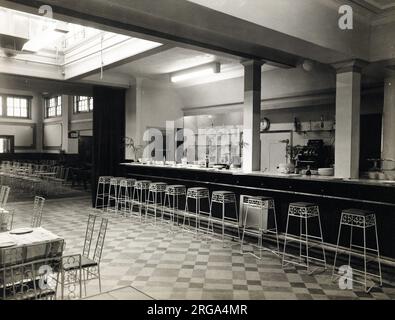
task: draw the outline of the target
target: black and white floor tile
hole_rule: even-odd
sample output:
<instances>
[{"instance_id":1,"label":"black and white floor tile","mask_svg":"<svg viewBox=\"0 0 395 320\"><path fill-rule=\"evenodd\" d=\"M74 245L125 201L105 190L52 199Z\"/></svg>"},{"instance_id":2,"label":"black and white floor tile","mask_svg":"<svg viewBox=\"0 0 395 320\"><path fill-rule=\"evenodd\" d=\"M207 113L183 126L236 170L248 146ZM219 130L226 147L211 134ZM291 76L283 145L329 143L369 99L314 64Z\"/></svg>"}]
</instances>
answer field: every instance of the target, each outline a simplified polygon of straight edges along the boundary
<instances>
[{"instance_id":1,"label":"black and white floor tile","mask_svg":"<svg viewBox=\"0 0 395 320\"><path fill-rule=\"evenodd\" d=\"M311 275L301 268L290 267L284 270L278 257L270 252L264 252L262 261L251 256L241 254L239 246L223 248L222 243L217 241L204 241L178 227L171 234L167 225L154 226L140 221L137 217L125 217L115 214L108 214L109 222L101 264L102 283L104 295L98 295L98 281L92 280L88 285L88 295L93 299L135 299L145 298L150 299L239 299L243 300L254 299L300 299L304 300L361 299L395 299L395 288L387 284L380 288L374 288L368 295L362 289L341 290L337 283L332 282L330 270L323 273ZM66 254L81 253L83 245L88 214L94 212L90 205L90 198L86 196L53 200L48 200L45 205L42 223L43 227L64 238L66 242ZM8 205L15 210L15 227L29 225L32 206L32 202L15 202Z\"/></svg>"}]
</instances>

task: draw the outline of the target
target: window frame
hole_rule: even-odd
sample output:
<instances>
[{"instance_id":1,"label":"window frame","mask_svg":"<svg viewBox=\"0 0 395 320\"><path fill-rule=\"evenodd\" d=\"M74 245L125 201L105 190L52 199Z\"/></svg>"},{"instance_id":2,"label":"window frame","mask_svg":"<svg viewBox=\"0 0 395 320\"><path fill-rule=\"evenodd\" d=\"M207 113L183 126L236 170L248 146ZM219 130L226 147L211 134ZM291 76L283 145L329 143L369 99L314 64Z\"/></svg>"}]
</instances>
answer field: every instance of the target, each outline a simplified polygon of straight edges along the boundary
<instances>
[{"instance_id":1,"label":"window frame","mask_svg":"<svg viewBox=\"0 0 395 320\"><path fill-rule=\"evenodd\" d=\"M73 96L73 114L81 114L92 113L93 111L94 106L93 105L93 97L91 96ZM88 108L88 110L80 110L79 106L79 102L82 101L84 101L79 98L87 98ZM92 101L92 110L90 107L90 101Z\"/></svg>"},{"instance_id":2,"label":"window frame","mask_svg":"<svg viewBox=\"0 0 395 320\"><path fill-rule=\"evenodd\" d=\"M31 111L32 101L33 97L29 96L10 94L1 94L0 92L0 98L2 101L2 107L0 111L0 117L5 118L16 119L20 119L31 120ZM7 99L10 98L25 99L26 101L26 116L20 116L8 115L8 110Z\"/></svg>"},{"instance_id":3,"label":"window frame","mask_svg":"<svg viewBox=\"0 0 395 320\"><path fill-rule=\"evenodd\" d=\"M45 107L44 117L45 119L49 119L62 117L63 113L63 104L62 95L56 95L58 96L45 97L44 100L44 109ZM60 99L60 105L59 104L57 100L57 104L53 107L55 110L55 115L49 115L50 103L50 101L53 99ZM57 113L60 106L60 108L60 114Z\"/></svg>"}]
</instances>

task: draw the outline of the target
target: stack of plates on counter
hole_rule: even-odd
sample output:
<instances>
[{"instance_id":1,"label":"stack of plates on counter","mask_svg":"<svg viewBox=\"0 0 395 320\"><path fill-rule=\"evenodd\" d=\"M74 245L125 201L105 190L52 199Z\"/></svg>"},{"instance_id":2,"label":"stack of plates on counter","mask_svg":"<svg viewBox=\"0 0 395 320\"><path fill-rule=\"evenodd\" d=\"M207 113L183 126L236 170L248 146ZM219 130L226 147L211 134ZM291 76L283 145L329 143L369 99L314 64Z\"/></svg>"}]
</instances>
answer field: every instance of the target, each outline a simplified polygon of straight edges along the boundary
<instances>
[{"instance_id":1,"label":"stack of plates on counter","mask_svg":"<svg viewBox=\"0 0 395 320\"><path fill-rule=\"evenodd\" d=\"M321 176L333 176L334 174L334 168L319 168L318 170L318 174Z\"/></svg>"}]
</instances>

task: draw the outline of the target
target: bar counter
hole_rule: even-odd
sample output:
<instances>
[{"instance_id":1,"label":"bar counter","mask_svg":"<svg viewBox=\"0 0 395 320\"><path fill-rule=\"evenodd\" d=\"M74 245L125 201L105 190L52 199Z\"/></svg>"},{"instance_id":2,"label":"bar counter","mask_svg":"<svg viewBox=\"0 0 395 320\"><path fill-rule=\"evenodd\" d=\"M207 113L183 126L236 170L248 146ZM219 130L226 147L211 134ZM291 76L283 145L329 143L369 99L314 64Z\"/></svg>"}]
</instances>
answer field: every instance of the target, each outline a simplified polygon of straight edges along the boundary
<instances>
[{"instance_id":1,"label":"bar counter","mask_svg":"<svg viewBox=\"0 0 395 320\"><path fill-rule=\"evenodd\" d=\"M133 178L150 180L154 182L165 182L169 184L182 184L188 187L207 187L210 191L221 190L227 190L235 192L237 196L244 195L261 195L273 197L275 201L280 233L284 233L289 203L301 201L313 202L319 205L320 210L325 242L329 244L336 244L341 212L344 209L355 208L371 210L376 213L381 253L386 258L395 259L395 182L359 179L351 180L341 179L333 177L272 174L260 172L251 172L247 173L240 170L223 170L208 168L188 167L164 165L149 165L134 163L124 163L120 165L124 176Z\"/></svg>"}]
</instances>

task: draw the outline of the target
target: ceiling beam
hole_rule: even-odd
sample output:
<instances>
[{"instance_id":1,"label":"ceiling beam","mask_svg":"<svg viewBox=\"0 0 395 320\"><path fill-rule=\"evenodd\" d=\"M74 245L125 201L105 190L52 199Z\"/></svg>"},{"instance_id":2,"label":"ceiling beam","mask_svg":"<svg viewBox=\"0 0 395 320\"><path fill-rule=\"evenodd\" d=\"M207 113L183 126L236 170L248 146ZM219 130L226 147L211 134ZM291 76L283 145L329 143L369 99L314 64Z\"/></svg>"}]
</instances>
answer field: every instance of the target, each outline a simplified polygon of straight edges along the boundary
<instances>
[{"instance_id":1,"label":"ceiling beam","mask_svg":"<svg viewBox=\"0 0 395 320\"><path fill-rule=\"evenodd\" d=\"M83 79L96 74L101 71L100 64L100 56L95 56L90 59L92 67L84 67L87 63L86 61L82 61L78 63L71 67L65 69L66 79L70 80L74 80ZM126 54L123 58L117 59L113 59L111 63L106 63L103 67L103 71L104 71L132 62L166 51L174 47L167 45L161 45L161 46L136 54L137 55L128 56L128 48L124 48ZM114 50L119 58L119 49ZM103 58L108 62L107 58L104 56Z\"/></svg>"},{"instance_id":2,"label":"ceiling beam","mask_svg":"<svg viewBox=\"0 0 395 320\"><path fill-rule=\"evenodd\" d=\"M9 7L37 14L37 8L43 5L51 5L56 19L98 27L108 27L148 35L159 39L163 39L225 53L247 59L264 60L266 63L284 67L295 67L303 58L294 54L256 43L253 35L262 34L262 40L267 33L275 33L285 41L290 40L288 36L243 20L185 1L176 0L148 1L137 0L133 1L116 1L86 0L82 1L76 0L61 1L57 0L15 0L11 1L1 0L0 4Z\"/></svg>"}]
</instances>

